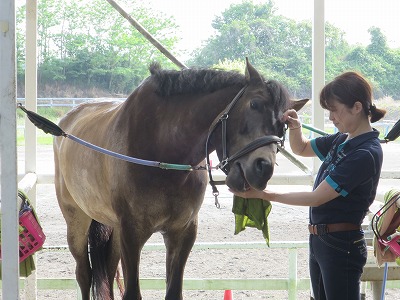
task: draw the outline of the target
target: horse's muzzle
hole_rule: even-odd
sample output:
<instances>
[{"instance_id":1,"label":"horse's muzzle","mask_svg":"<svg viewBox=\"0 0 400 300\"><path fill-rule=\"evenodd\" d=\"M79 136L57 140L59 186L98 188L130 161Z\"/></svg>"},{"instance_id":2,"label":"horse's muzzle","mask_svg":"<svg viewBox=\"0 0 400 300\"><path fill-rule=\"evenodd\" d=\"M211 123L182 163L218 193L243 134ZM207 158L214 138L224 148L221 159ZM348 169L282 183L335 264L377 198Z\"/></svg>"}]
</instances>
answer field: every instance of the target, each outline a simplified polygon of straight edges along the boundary
<instances>
[{"instance_id":1,"label":"horse's muzzle","mask_svg":"<svg viewBox=\"0 0 400 300\"><path fill-rule=\"evenodd\" d=\"M232 165L228 174L226 178L226 185L232 189L240 191L245 191L251 187L258 190L262 190L266 188L267 183L272 176L274 169L274 164L268 160L261 158L254 159L249 165L242 163L238 161L233 164Z\"/></svg>"}]
</instances>

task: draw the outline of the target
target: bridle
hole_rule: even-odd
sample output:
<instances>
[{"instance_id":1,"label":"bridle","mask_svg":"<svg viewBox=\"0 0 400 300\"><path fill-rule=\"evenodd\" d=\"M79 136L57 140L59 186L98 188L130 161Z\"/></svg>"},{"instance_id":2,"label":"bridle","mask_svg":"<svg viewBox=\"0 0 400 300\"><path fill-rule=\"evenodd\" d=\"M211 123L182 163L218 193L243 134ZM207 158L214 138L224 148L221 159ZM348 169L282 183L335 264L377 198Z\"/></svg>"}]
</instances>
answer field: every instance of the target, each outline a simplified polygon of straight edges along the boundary
<instances>
[{"instance_id":1,"label":"bridle","mask_svg":"<svg viewBox=\"0 0 400 300\"><path fill-rule=\"evenodd\" d=\"M212 135L221 124L221 135L222 139L221 143L222 149L222 159L218 165L213 169L221 169L227 176L229 172L229 164L241 157L261 147L274 143L279 144L283 146L285 134L282 139L274 135L268 135L257 139L251 142L231 156L229 156L227 149L227 121L229 117L229 114L238 101L244 93L248 85L245 85L236 95L221 114L216 119L210 127L206 142L206 166L209 177L209 183L212 188L212 192L215 198L215 205L219 208L220 206L218 200L219 192L216 185L221 185L226 183L223 181L217 181L213 180L212 173L213 168L210 163L209 141Z\"/></svg>"}]
</instances>

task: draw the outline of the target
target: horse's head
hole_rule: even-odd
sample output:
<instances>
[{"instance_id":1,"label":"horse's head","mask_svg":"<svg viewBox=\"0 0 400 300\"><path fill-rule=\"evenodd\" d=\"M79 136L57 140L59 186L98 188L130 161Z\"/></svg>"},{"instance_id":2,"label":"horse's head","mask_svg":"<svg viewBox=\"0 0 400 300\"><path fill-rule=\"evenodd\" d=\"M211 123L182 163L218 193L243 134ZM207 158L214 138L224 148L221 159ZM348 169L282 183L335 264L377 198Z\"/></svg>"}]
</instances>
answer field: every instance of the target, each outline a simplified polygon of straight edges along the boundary
<instances>
[{"instance_id":1,"label":"horse's head","mask_svg":"<svg viewBox=\"0 0 400 300\"><path fill-rule=\"evenodd\" d=\"M273 173L276 161L277 145L284 134L285 125L282 121L282 116L285 111L290 108L298 110L309 100L290 101L288 93L282 85L273 80L265 81L255 68L246 60L247 64L246 69L246 80L247 84L242 95L230 109L228 106L229 114L226 124L226 155L229 159L224 171L227 173L226 184L232 189L242 191L248 189L250 186L256 189L261 190L265 188ZM217 153L220 159L224 160L223 146L217 148Z\"/></svg>"}]
</instances>

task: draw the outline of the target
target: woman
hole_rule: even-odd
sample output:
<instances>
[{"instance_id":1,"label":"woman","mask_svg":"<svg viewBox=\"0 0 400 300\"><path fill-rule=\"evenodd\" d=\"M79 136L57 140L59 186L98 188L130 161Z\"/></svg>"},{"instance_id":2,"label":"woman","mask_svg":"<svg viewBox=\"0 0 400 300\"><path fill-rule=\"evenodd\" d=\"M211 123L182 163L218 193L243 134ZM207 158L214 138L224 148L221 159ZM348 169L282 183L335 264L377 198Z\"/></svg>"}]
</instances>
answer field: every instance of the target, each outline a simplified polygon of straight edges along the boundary
<instances>
[{"instance_id":1,"label":"woman","mask_svg":"<svg viewBox=\"0 0 400 300\"><path fill-rule=\"evenodd\" d=\"M307 157L318 156L322 161L312 192L279 193L266 190L260 191L253 189L243 192L233 191L236 195L247 198L257 198L292 205L310 206L309 243L310 251L309 264L313 293L316 300L329 299L351 300L360 299L360 279L367 257L367 249L361 225L375 196L380 175L383 157L382 150L378 136L379 132L371 127L371 122L376 122L384 116L387 111L374 107L371 87L363 77L354 72L347 72L337 77L323 88L320 95L320 105L329 111L329 118L338 129L338 133L309 140L302 135L301 123L295 110L287 110L282 119L288 124L290 146L295 154Z\"/></svg>"}]
</instances>

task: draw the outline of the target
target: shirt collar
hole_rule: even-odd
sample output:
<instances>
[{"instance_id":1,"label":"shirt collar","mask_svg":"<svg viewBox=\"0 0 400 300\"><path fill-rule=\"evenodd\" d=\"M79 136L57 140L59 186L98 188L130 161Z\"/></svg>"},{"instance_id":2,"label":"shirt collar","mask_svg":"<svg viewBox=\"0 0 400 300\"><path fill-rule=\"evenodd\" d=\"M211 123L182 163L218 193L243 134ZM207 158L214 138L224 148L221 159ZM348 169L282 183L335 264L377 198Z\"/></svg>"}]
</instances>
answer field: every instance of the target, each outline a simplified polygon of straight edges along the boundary
<instances>
[{"instance_id":1,"label":"shirt collar","mask_svg":"<svg viewBox=\"0 0 400 300\"><path fill-rule=\"evenodd\" d=\"M355 148L366 141L370 139L377 138L379 138L379 131L374 128L373 127L373 131L367 132L357 136L345 142L347 143L344 144L347 144L349 148Z\"/></svg>"}]
</instances>

